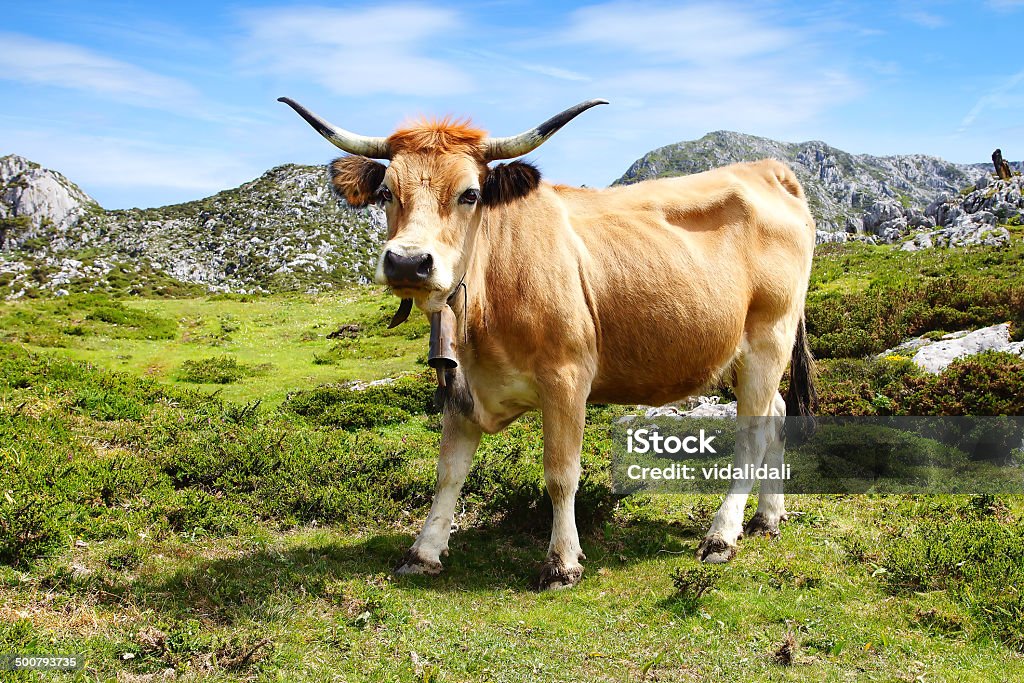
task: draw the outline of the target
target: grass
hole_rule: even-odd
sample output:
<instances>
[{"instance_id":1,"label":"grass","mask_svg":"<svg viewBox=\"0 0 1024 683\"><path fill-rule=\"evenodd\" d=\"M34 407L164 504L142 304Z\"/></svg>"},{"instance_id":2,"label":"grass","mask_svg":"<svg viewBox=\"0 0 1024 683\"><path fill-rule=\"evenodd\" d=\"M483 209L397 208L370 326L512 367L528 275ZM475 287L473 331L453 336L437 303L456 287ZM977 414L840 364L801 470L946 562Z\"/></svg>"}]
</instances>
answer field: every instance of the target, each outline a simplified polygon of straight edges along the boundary
<instances>
[{"instance_id":1,"label":"grass","mask_svg":"<svg viewBox=\"0 0 1024 683\"><path fill-rule=\"evenodd\" d=\"M373 380L409 371L425 361L427 322L414 314L406 324L391 331L385 328L396 304L377 289L361 288L330 295L220 296L180 299L139 299L115 300L99 295L72 296L59 300L6 302L0 309L0 340L21 343L34 350L49 349L62 356L172 384L189 380L186 363L201 363L225 355L238 364L252 368L272 366L273 372L256 373L228 383L207 382L209 389L230 400L243 402L260 399L265 404L279 404L293 388L355 380ZM328 340L328 335L345 324L360 324L357 339ZM111 318L114 311L133 316L139 326L131 327ZM327 357L330 363L318 363L316 359Z\"/></svg>"},{"instance_id":2,"label":"grass","mask_svg":"<svg viewBox=\"0 0 1024 683\"><path fill-rule=\"evenodd\" d=\"M429 405L432 380L421 364L426 345L425 322L385 330L394 302L372 288L331 295L122 300L94 295L5 303L0 312L0 486L0 651L84 653L87 670L61 680L156 680L170 668L179 680L397 681L1024 680L1024 624L1017 576L1024 565L1024 498L983 496L790 496L781 540L747 539L735 561L715 571L697 565L692 556L721 498L714 496L612 496L608 487L608 426L625 408L593 406L584 440L584 475L577 506L587 570L582 584L567 592L539 594L531 590L547 543L551 513L543 489L540 417L528 415L499 435L485 437L464 491L443 576L392 578L389 572L413 539L429 506L440 426ZM925 379L899 359L834 358L821 363L830 406L885 413L904 400L931 409L1006 410L1016 405L1017 362L1000 356L959 365L941 378ZM894 291L917 275L946 267L936 256L894 256L894 251L850 246L819 257L812 294L854 306L865 290ZM233 366L244 371L225 384L182 382L183 369ZM337 383L404 374L403 379L359 393ZM1006 285L1005 253L976 251L962 265L989 260ZM966 399L978 377L996 378L1001 388Z\"/></svg>"}]
</instances>

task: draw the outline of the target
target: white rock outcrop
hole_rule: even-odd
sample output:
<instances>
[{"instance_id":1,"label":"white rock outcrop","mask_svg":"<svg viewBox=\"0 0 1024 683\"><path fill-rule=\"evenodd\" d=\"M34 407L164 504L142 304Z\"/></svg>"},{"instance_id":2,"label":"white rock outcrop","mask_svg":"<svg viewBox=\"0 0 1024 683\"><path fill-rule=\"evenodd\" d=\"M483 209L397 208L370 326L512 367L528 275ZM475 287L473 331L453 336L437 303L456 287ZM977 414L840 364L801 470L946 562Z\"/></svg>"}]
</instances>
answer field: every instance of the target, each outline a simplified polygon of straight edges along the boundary
<instances>
[{"instance_id":1,"label":"white rock outcrop","mask_svg":"<svg viewBox=\"0 0 1024 683\"><path fill-rule=\"evenodd\" d=\"M878 355L882 357L914 351L911 361L924 370L934 374L942 372L951 362L959 358L988 351L1008 352L1024 356L1024 342L1013 342L1010 337L1009 322L971 331L962 331L948 334L937 340L929 340L919 336Z\"/></svg>"},{"instance_id":2,"label":"white rock outcrop","mask_svg":"<svg viewBox=\"0 0 1024 683\"><path fill-rule=\"evenodd\" d=\"M89 205L95 205L95 201L79 188L57 172L45 169L17 155L0 156L0 200L5 206L5 211L9 217L28 217L36 229L46 220L62 232L77 223Z\"/></svg>"}]
</instances>

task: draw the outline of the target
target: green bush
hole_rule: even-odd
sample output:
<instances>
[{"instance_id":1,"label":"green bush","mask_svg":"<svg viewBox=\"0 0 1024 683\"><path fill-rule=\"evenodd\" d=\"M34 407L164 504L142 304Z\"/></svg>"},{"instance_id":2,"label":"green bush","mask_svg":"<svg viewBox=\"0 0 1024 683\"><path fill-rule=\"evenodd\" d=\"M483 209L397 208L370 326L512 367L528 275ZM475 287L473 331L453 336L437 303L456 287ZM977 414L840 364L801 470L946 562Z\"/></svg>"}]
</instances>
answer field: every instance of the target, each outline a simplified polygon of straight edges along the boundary
<instances>
[{"instance_id":1,"label":"green bush","mask_svg":"<svg viewBox=\"0 0 1024 683\"><path fill-rule=\"evenodd\" d=\"M988 352L955 360L939 375L908 377L893 395L905 414L936 415L1024 415L1024 358L1011 353Z\"/></svg>"},{"instance_id":2,"label":"green bush","mask_svg":"<svg viewBox=\"0 0 1024 683\"><path fill-rule=\"evenodd\" d=\"M414 415L437 413L433 401L436 385L432 375L422 374L401 377L390 383L370 386L360 390L345 387L325 386L295 393L289 396L282 406L282 410L302 417L312 424L349 429L363 429L402 422Z\"/></svg>"},{"instance_id":3,"label":"green bush","mask_svg":"<svg viewBox=\"0 0 1024 683\"><path fill-rule=\"evenodd\" d=\"M253 374L253 369L239 362L235 357L225 354L198 360L187 360L182 363L177 375L179 381L191 383L222 384L230 384Z\"/></svg>"},{"instance_id":4,"label":"green bush","mask_svg":"<svg viewBox=\"0 0 1024 683\"><path fill-rule=\"evenodd\" d=\"M714 565L701 564L690 567L678 567L673 570L671 577L675 592L674 598L690 608L695 609L699 601L707 591L713 589L720 579L722 575L721 567Z\"/></svg>"},{"instance_id":5,"label":"green bush","mask_svg":"<svg viewBox=\"0 0 1024 683\"><path fill-rule=\"evenodd\" d=\"M545 488L541 421L539 415L527 415L508 427L505 431L482 440L463 489L463 496L484 523L500 523L518 530L542 532L550 528L552 520L552 502ZM603 440L607 435L593 432L586 433L581 454L581 476L575 500L576 519L581 532L597 528L611 516L617 499L612 492L608 476L608 444ZM606 424L593 424L595 431L606 429Z\"/></svg>"},{"instance_id":6,"label":"green bush","mask_svg":"<svg viewBox=\"0 0 1024 683\"><path fill-rule=\"evenodd\" d=\"M65 528L62 511L53 501L47 499L45 492L22 489L4 490L0 496L0 563L16 566L25 564L61 545L64 540Z\"/></svg>"},{"instance_id":7,"label":"green bush","mask_svg":"<svg viewBox=\"0 0 1024 683\"><path fill-rule=\"evenodd\" d=\"M86 315L86 320L104 323L115 329L105 328L104 332L110 336L121 338L152 339L173 339L177 332L177 326L175 322L149 313L125 306L122 302L115 300L109 300L96 306Z\"/></svg>"},{"instance_id":8,"label":"green bush","mask_svg":"<svg viewBox=\"0 0 1024 683\"><path fill-rule=\"evenodd\" d=\"M896 356L880 359L861 360L849 359L826 359L818 362L819 413L825 415L945 415L1024 415L1024 394L1020 389L1024 384L1024 358L1011 353L987 352L957 359L937 375L926 373L906 358Z\"/></svg>"},{"instance_id":9,"label":"green bush","mask_svg":"<svg viewBox=\"0 0 1024 683\"><path fill-rule=\"evenodd\" d=\"M1019 263L1024 259L1024 243L1017 239L1006 248L936 249L909 253L890 248L856 244L824 245L817 250L806 307L808 337L814 354L820 358L860 357L881 352L909 338L932 332L979 327L1011 321L1016 339L1024 334L1024 284L1018 276Z\"/></svg>"},{"instance_id":10,"label":"green bush","mask_svg":"<svg viewBox=\"0 0 1024 683\"><path fill-rule=\"evenodd\" d=\"M975 499L959 500L921 511L920 505L907 504L909 515L915 523L903 525L903 531L887 539L882 562L885 571L880 577L891 592L904 594L938 590L944 591L967 608L976 623L1015 649L1024 651L1024 593L1020 588L1024 583L1024 525L1020 520L1008 521L997 516L999 506L975 504Z\"/></svg>"}]
</instances>

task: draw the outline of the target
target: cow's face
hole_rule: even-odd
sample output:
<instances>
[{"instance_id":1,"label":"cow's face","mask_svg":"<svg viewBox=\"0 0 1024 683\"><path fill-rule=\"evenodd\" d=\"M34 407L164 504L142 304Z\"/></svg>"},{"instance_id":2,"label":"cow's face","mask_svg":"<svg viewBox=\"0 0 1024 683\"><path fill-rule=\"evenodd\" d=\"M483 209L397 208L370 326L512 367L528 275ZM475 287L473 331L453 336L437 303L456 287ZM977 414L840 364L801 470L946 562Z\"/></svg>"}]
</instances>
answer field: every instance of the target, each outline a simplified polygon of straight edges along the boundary
<instances>
[{"instance_id":1,"label":"cow's face","mask_svg":"<svg viewBox=\"0 0 1024 683\"><path fill-rule=\"evenodd\" d=\"M378 283L389 285L398 297L413 298L426 311L438 310L465 273L471 238L480 220L483 201L483 183L488 170L481 160L465 153L407 152L396 154L387 167L360 157L344 157L332 163L332 181L335 191L354 205L377 203L387 216L387 239L379 255L375 276Z\"/></svg>"},{"instance_id":2,"label":"cow's face","mask_svg":"<svg viewBox=\"0 0 1024 683\"><path fill-rule=\"evenodd\" d=\"M540 175L536 168L521 161L489 167L480 157L470 152L409 151L395 155L389 166L358 156L343 157L332 162L331 174L334 191L355 207L375 203L384 209L388 227L387 238L378 259L375 275L377 283L389 285L398 297L413 298L425 311L437 311L465 274L477 227L487 207L508 203L525 196L538 187Z\"/></svg>"},{"instance_id":3,"label":"cow's face","mask_svg":"<svg viewBox=\"0 0 1024 683\"><path fill-rule=\"evenodd\" d=\"M576 115L606 100L587 100L514 137L492 138L465 123L447 120L423 122L401 130L386 138L361 136L336 127L289 99L280 97L329 141L354 156L338 158L331 165L332 188L355 207L379 203L387 214L388 235L376 267L376 281L390 285L398 296L414 299L423 311L437 312L465 275L476 232L486 206L508 203L529 194L539 183L539 172L529 164L517 162L488 167L490 161L515 158L534 150ZM387 166L372 159L391 160Z\"/></svg>"}]
</instances>

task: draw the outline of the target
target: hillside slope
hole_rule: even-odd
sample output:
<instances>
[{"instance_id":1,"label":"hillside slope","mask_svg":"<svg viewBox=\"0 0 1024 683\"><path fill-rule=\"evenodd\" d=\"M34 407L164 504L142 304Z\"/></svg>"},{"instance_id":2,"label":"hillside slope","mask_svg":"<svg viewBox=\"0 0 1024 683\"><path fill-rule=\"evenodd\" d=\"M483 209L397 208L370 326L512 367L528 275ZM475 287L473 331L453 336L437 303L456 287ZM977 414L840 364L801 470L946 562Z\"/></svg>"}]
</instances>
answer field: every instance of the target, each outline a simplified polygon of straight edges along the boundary
<instances>
[{"instance_id":1,"label":"hillside slope","mask_svg":"<svg viewBox=\"0 0 1024 683\"><path fill-rule=\"evenodd\" d=\"M926 155L900 155L879 157L863 154L851 154L819 141L789 143L728 131L715 131L697 140L680 142L654 150L634 162L616 184L629 184L653 178L692 174L735 162L771 158L783 160L793 168L805 189L812 210L820 230L878 233L877 229L886 217L905 209L911 226L930 227L922 211L943 193L954 194L991 174L991 164L957 164Z\"/></svg>"},{"instance_id":2,"label":"hillside slope","mask_svg":"<svg viewBox=\"0 0 1024 683\"><path fill-rule=\"evenodd\" d=\"M294 289L318 289L369 278L383 228L383 216L375 210L353 210L338 202L329 191L322 167L287 165L274 168L252 181L202 200L157 208L105 211L63 176L15 156L0 157L3 184L0 205L0 286L8 297L80 287L161 293L179 283L198 285L209 291L246 291Z\"/></svg>"},{"instance_id":3,"label":"hillside slope","mask_svg":"<svg viewBox=\"0 0 1024 683\"><path fill-rule=\"evenodd\" d=\"M386 226L380 209L353 210L331 196L322 167L282 165L239 187L200 200L158 208L106 211L65 176L15 155L0 157L0 296L11 299L92 289L146 295L177 294L193 291L322 291L344 283L368 281ZM821 142L787 143L721 130L694 141L682 142L652 151L635 162L616 184L628 184L651 178L694 173L738 161L774 157L790 163L803 183L819 228L819 241L844 241L850 233L864 233L886 242L899 242L921 231L955 228L957 236L919 244L988 242L990 229L1024 213L1023 203L1010 187L993 207L988 164L960 165L922 155L882 157L850 154ZM962 189L985 190L979 201L963 201Z\"/></svg>"}]
</instances>

